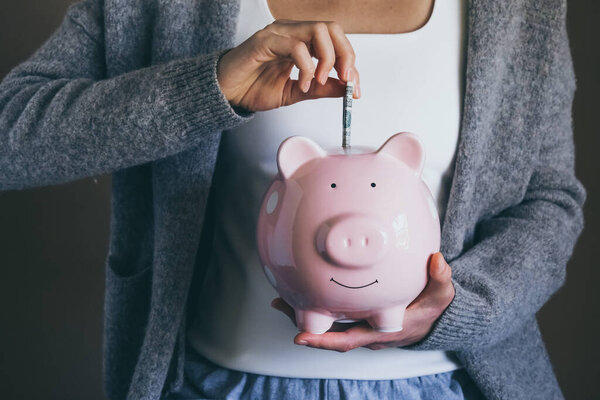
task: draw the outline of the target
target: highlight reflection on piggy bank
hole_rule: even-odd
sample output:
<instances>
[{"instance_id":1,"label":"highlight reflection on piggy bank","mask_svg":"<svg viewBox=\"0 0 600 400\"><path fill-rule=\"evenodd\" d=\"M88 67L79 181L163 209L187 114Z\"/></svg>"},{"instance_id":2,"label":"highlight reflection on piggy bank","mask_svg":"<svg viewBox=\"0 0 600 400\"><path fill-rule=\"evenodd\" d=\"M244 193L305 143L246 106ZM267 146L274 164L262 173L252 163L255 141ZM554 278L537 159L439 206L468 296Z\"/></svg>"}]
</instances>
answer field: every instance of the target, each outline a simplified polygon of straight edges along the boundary
<instances>
[{"instance_id":1,"label":"highlight reflection on piggy bank","mask_svg":"<svg viewBox=\"0 0 600 400\"><path fill-rule=\"evenodd\" d=\"M424 288L428 279L427 266L430 255L440 250L440 225L434 201L428 188L420 177L424 162L424 149L417 137L409 133L400 133L391 137L378 149L354 147L348 153L341 148L327 152L310 139L299 136L289 137L281 143L277 154L278 174L265 195L260 211L257 229L258 250L266 276L282 298L294 308L299 330L314 333L324 333L336 321L365 320L376 330L390 332L401 330L405 309Z\"/></svg>"}]
</instances>

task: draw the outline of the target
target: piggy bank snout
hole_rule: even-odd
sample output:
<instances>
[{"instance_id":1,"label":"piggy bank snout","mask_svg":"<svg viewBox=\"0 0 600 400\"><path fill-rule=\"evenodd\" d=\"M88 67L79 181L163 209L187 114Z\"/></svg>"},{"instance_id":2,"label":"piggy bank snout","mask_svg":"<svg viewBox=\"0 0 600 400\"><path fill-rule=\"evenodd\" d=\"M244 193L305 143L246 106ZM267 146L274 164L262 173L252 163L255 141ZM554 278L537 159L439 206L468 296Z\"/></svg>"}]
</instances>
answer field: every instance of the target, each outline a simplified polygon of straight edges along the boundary
<instances>
[{"instance_id":1,"label":"piggy bank snout","mask_svg":"<svg viewBox=\"0 0 600 400\"><path fill-rule=\"evenodd\" d=\"M384 226L373 218L362 216L351 216L336 219L322 224L317 235L317 247L323 254L327 258L338 266L352 268L368 268L384 257L387 249L387 235Z\"/></svg>"}]
</instances>

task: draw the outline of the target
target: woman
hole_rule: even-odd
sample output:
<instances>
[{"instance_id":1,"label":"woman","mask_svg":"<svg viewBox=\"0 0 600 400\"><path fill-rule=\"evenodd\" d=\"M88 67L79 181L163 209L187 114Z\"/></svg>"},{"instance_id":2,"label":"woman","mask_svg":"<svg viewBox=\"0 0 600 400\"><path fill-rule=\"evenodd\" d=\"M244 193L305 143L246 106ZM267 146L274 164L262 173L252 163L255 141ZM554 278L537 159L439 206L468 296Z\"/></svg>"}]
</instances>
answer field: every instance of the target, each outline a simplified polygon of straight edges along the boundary
<instances>
[{"instance_id":1,"label":"woman","mask_svg":"<svg viewBox=\"0 0 600 400\"><path fill-rule=\"evenodd\" d=\"M386 380L340 379L321 375L312 379L277 378L229 370L211 364L197 353L204 343L197 322L208 315L198 304L212 270L213 240L220 203L208 199L221 137L221 132L249 123L253 111L266 110L306 99L342 95L343 81L360 77L339 24L277 22L230 50L236 34L237 2L211 1L201 6L187 3L141 4L120 0L112 2L85 1L72 7L59 31L32 57L9 74L0 86L1 188L6 189L53 183L113 171L113 212L111 244L107 267L105 323L105 382L108 398L179 398L197 389L195 396L268 396L341 396L376 397L400 396L402 388L416 388L420 395L433 397L466 396L473 380L487 398L557 398L561 396L535 322L535 313L563 282L565 266L582 226L583 188L574 176L570 108L574 86L562 2L475 1L469 6L466 84L460 139L453 168L439 171L453 171L449 198L438 197L445 207L441 249L453 272L438 254L430 266L443 266L440 274L430 267L430 284L436 289L422 293L421 302L406 314L405 330L394 336L379 336L363 326L353 327L352 342L339 345L340 332L295 338L325 350L305 349L313 354L338 354L325 349L347 350L355 346L388 347L372 354L374 359L400 345L415 350L432 350L456 366L444 373ZM280 72L289 72L292 62L300 69L299 82L289 83ZM418 2L393 3L390 15L401 15ZM308 58L311 51L302 41L313 43L313 53L319 60L313 80ZM331 46L336 56L334 66L342 81L322 79L332 65ZM369 20L367 10L356 8L353 20ZM370 27L388 29L381 14ZM219 181L215 181L210 199L219 197ZM270 1L274 12L283 3ZM418 25L427 22L428 10Z\"/></svg>"}]
</instances>

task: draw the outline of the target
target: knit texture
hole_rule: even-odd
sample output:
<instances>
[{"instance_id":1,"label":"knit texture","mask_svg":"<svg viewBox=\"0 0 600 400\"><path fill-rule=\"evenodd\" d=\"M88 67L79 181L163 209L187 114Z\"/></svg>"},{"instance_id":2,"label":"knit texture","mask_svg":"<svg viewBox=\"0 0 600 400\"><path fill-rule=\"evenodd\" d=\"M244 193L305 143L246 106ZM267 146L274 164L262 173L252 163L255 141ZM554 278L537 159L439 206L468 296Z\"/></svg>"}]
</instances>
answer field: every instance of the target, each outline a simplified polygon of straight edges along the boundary
<instances>
[{"instance_id":1,"label":"knit texture","mask_svg":"<svg viewBox=\"0 0 600 400\"><path fill-rule=\"evenodd\" d=\"M10 72L0 85L0 191L53 184L104 173L113 173L111 239L106 269L104 341L104 378L106 395L111 399L159 399L163 393L182 384L186 326L194 312L198 287L210 254L213 224L209 197L221 131L248 121L252 114L233 109L222 95L216 77L216 66L221 53L230 46L240 5L237 0L172 1L86 0L71 7L61 26L33 56ZM452 267L456 296L426 339L408 348L453 350L488 399L562 399L534 314L564 282L567 262L583 226L582 207L586 193L574 174L571 110L575 81L567 36L565 0L471 0L468 15L467 71L463 117L449 203L442 227L442 252Z\"/></svg>"}]
</instances>

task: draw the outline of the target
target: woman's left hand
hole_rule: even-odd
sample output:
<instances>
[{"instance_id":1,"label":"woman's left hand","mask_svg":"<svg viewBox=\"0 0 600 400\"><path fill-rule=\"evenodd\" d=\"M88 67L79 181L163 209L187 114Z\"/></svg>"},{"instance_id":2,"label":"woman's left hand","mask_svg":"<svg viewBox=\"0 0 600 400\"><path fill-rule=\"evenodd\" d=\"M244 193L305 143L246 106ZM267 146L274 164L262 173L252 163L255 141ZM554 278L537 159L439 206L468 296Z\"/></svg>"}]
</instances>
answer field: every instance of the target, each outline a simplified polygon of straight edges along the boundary
<instances>
[{"instance_id":1,"label":"woman's left hand","mask_svg":"<svg viewBox=\"0 0 600 400\"><path fill-rule=\"evenodd\" d=\"M398 347L410 345L423 339L430 331L436 321L453 300L455 292L451 279L451 268L444 259L442 254L438 252L431 256L428 267L429 273L429 279L427 285L417 298L408 307L405 313L402 332L380 332L373 329L364 321L344 330L339 328L348 324L334 324L333 328L323 334L312 334L305 332L300 333L293 339L296 344L312 347L343 352L360 347L366 347L373 350L382 349L388 347ZM272 303L273 307L283 312L295 322L295 314L293 308L280 298L276 298Z\"/></svg>"}]
</instances>

